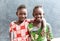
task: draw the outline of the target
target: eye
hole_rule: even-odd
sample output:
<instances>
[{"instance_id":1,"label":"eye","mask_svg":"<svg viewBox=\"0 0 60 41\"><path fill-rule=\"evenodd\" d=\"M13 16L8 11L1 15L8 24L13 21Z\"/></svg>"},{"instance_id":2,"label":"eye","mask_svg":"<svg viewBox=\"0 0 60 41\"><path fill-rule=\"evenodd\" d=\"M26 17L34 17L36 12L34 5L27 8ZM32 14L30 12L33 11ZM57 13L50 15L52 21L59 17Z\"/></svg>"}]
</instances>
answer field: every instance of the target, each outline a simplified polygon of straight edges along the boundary
<instances>
[{"instance_id":1,"label":"eye","mask_svg":"<svg viewBox=\"0 0 60 41\"><path fill-rule=\"evenodd\" d=\"M26 15L26 13L19 13L19 15Z\"/></svg>"},{"instance_id":2,"label":"eye","mask_svg":"<svg viewBox=\"0 0 60 41\"><path fill-rule=\"evenodd\" d=\"M19 13L19 15L22 15L22 13Z\"/></svg>"},{"instance_id":3,"label":"eye","mask_svg":"<svg viewBox=\"0 0 60 41\"><path fill-rule=\"evenodd\" d=\"M34 15L43 15L41 13L37 13Z\"/></svg>"},{"instance_id":4,"label":"eye","mask_svg":"<svg viewBox=\"0 0 60 41\"><path fill-rule=\"evenodd\" d=\"M22 13L25 15L26 15L26 13Z\"/></svg>"},{"instance_id":5,"label":"eye","mask_svg":"<svg viewBox=\"0 0 60 41\"><path fill-rule=\"evenodd\" d=\"M41 15L41 13L38 14Z\"/></svg>"},{"instance_id":6,"label":"eye","mask_svg":"<svg viewBox=\"0 0 60 41\"><path fill-rule=\"evenodd\" d=\"M39 15L37 13L34 15Z\"/></svg>"}]
</instances>

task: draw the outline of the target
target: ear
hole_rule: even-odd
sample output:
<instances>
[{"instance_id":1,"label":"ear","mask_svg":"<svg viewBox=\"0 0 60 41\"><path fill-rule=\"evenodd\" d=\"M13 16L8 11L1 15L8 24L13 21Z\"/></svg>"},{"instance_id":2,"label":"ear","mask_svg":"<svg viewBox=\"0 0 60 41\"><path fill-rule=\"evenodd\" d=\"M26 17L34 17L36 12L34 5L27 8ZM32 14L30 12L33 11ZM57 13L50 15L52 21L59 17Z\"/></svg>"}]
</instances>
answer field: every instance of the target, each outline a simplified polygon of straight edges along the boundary
<instances>
[{"instance_id":1,"label":"ear","mask_svg":"<svg viewBox=\"0 0 60 41\"><path fill-rule=\"evenodd\" d=\"M33 16L34 18L34 14L32 14Z\"/></svg>"},{"instance_id":2,"label":"ear","mask_svg":"<svg viewBox=\"0 0 60 41\"><path fill-rule=\"evenodd\" d=\"M42 14L45 15L45 13Z\"/></svg>"},{"instance_id":3,"label":"ear","mask_svg":"<svg viewBox=\"0 0 60 41\"><path fill-rule=\"evenodd\" d=\"M16 15L18 15L18 12L16 12Z\"/></svg>"},{"instance_id":4,"label":"ear","mask_svg":"<svg viewBox=\"0 0 60 41\"><path fill-rule=\"evenodd\" d=\"M43 13L43 17L45 17L45 13Z\"/></svg>"}]
</instances>

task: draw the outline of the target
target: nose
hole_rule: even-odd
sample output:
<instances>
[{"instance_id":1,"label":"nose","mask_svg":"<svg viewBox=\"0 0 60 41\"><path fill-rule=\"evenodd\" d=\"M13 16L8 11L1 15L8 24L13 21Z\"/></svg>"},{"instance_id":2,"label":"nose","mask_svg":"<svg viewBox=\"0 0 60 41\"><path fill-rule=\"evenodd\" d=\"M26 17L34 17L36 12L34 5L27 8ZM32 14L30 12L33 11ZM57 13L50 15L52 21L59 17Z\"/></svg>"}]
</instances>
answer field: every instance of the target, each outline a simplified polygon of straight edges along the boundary
<instances>
[{"instance_id":1,"label":"nose","mask_svg":"<svg viewBox=\"0 0 60 41\"><path fill-rule=\"evenodd\" d=\"M27 15L22 15L22 17L27 17Z\"/></svg>"},{"instance_id":2,"label":"nose","mask_svg":"<svg viewBox=\"0 0 60 41\"><path fill-rule=\"evenodd\" d=\"M23 18L25 15L22 15Z\"/></svg>"},{"instance_id":3,"label":"nose","mask_svg":"<svg viewBox=\"0 0 60 41\"><path fill-rule=\"evenodd\" d=\"M36 18L41 17L41 15L37 15L35 16Z\"/></svg>"}]
</instances>

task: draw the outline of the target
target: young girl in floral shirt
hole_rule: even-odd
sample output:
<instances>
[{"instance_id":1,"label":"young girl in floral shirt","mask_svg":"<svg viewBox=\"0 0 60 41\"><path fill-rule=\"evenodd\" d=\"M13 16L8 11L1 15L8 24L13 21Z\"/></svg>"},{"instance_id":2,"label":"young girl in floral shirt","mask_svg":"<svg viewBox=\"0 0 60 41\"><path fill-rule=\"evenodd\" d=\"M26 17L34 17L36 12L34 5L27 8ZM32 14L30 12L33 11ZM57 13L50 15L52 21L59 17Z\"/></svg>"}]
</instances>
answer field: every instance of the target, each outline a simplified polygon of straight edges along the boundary
<instances>
[{"instance_id":1,"label":"young girl in floral shirt","mask_svg":"<svg viewBox=\"0 0 60 41\"><path fill-rule=\"evenodd\" d=\"M33 20L31 20L30 24L28 26L29 32L30 30L31 37L31 41L51 41L52 37L53 38L51 30L51 26L47 23L44 17L44 13L42 7L43 6L36 6L33 10L33 18L34 16Z\"/></svg>"}]
</instances>

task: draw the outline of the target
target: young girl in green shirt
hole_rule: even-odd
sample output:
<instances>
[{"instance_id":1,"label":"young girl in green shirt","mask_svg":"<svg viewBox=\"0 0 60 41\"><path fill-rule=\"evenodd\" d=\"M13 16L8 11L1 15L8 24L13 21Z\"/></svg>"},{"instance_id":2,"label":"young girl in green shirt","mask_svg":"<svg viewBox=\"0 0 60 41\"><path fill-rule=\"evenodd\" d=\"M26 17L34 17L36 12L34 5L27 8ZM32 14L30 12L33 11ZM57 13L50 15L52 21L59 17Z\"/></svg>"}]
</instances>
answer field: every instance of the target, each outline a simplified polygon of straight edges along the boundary
<instances>
[{"instance_id":1,"label":"young girl in green shirt","mask_svg":"<svg viewBox=\"0 0 60 41\"><path fill-rule=\"evenodd\" d=\"M42 7L43 6L36 6L33 10L33 15L34 19L32 20L31 21L28 26L28 28L30 32L31 37L31 41L51 41L52 37L53 38L51 30L51 26L47 23L44 17L44 13Z\"/></svg>"}]
</instances>

